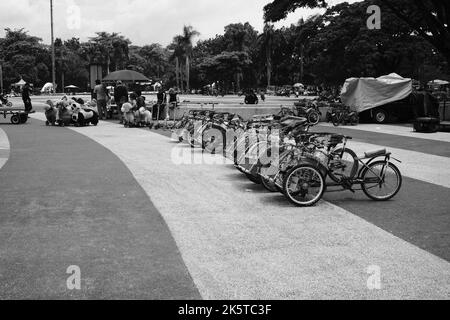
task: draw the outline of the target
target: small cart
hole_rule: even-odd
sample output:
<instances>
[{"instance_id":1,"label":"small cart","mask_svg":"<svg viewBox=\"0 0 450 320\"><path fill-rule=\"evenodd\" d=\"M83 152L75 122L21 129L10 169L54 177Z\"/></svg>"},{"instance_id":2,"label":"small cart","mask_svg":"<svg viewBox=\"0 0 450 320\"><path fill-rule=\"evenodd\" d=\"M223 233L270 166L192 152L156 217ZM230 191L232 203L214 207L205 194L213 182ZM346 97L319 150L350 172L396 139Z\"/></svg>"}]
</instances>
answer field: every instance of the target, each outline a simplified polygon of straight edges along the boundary
<instances>
[{"instance_id":1,"label":"small cart","mask_svg":"<svg viewBox=\"0 0 450 320\"><path fill-rule=\"evenodd\" d=\"M11 115L10 119L11 123L17 125L26 123L28 119L28 113L25 112L24 109L20 108L12 107L0 107L0 116L2 113L5 120L7 115Z\"/></svg>"}]
</instances>

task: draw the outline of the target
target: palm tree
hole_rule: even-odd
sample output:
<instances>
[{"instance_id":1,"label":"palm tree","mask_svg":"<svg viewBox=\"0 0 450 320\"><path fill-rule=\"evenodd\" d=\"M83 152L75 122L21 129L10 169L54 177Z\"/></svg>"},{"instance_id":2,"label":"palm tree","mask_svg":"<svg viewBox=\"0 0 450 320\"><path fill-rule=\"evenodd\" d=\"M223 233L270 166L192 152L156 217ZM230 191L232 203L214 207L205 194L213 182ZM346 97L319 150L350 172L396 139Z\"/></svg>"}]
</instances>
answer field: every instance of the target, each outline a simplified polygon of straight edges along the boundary
<instances>
[{"instance_id":1,"label":"palm tree","mask_svg":"<svg viewBox=\"0 0 450 320\"><path fill-rule=\"evenodd\" d=\"M198 31L194 30L192 26L183 26L183 34L175 36L172 43L169 47L173 51L172 60L175 60L176 64L177 85L180 78L181 89L184 91L183 85L184 86L182 73L183 65L183 59L184 61L185 72L186 80L186 90L190 91L190 59L192 55L193 47L192 41L194 37L200 35Z\"/></svg>"},{"instance_id":2,"label":"palm tree","mask_svg":"<svg viewBox=\"0 0 450 320\"><path fill-rule=\"evenodd\" d=\"M265 60L267 76L267 86L271 86L272 66L272 51L274 36L275 33L273 25L271 24L266 23L264 27L263 33L258 37L259 42L261 47L264 52L265 56Z\"/></svg>"},{"instance_id":3,"label":"palm tree","mask_svg":"<svg viewBox=\"0 0 450 320\"><path fill-rule=\"evenodd\" d=\"M170 61L175 61L176 68L175 69L176 81L177 87L182 89L181 90L183 91L183 87L182 74L180 66L180 62L184 56L185 55L184 50L183 42L182 41L182 37L178 35L179 36L175 36L172 42L168 47L172 54L170 58Z\"/></svg>"},{"instance_id":4,"label":"palm tree","mask_svg":"<svg viewBox=\"0 0 450 320\"><path fill-rule=\"evenodd\" d=\"M200 33L198 31L194 30L192 26L184 26L183 29L183 33L181 37L182 44L184 48L185 59L186 75L186 88L188 92L190 89L190 59L192 55L193 48L193 44L192 41L194 37L199 35Z\"/></svg>"}]
</instances>

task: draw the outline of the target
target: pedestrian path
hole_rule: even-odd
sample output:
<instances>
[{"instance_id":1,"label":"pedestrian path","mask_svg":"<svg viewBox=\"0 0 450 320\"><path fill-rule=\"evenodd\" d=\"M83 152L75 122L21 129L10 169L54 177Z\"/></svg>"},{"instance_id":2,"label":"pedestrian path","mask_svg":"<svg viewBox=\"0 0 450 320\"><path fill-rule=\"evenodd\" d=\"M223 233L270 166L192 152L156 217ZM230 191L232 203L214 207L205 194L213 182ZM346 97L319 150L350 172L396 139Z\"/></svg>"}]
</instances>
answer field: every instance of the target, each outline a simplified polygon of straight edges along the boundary
<instances>
[{"instance_id":1,"label":"pedestrian path","mask_svg":"<svg viewBox=\"0 0 450 320\"><path fill-rule=\"evenodd\" d=\"M8 137L4 131L0 127L0 169L5 165L9 158L10 148Z\"/></svg>"},{"instance_id":2,"label":"pedestrian path","mask_svg":"<svg viewBox=\"0 0 450 320\"><path fill-rule=\"evenodd\" d=\"M385 149L392 153L392 156L402 161L400 165L394 160L392 161L401 168L402 175L415 179L450 188L450 158L446 157L431 155L419 152L397 148L388 147L388 148L375 144L363 142L357 140L349 142L348 147L357 153L358 157L363 157L365 151L371 151Z\"/></svg>"},{"instance_id":3,"label":"pedestrian path","mask_svg":"<svg viewBox=\"0 0 450 320\"><path fill-rule=\"evenodd\" d=\"M173 238L165 222L145 192L136 181L125 165L112 153L92 140L65 128L46 127L44 122L34 120L22 126L3 126L11 142L10 162L0 170L0 299L199 299L200 295L183 261ZM81 290L69 290L67 283L69 266L78 266L81 273ZM3 130L0 130L1 147L6 147ZM83 129L93 131L98 129L91 127Z\"/></svg>"},{"instance_id":4,"label":"pedestrian path","mask_svg":"<svg viewBox=\"0 0 450 320\"><path fill-rule=\"evenodd\" d=\"M138 129L126 129L116 124L101 122L97 128L74 128L70 129L86 136L113 152L123 161L149 196L169 226L191 275L203 298L218 299L345 299L434 298L443 299L448 298L450 290L450 263L415 246L331 203L324 201L314 208L298 208L292 206L280 196L266 193L251 183L218 155L204 155L197 149L193 155L190 147L173 143L168 138L151 132ZM381 271L381 290L371 290L368 281L373 270Z\"/></svg>"},{"instance_id":5,"label":"pedestrian path","mask_svg":"<svg viewBox=\"0 0 450 320\"><path fill-rule=\"evenodd\" d=\"M412 126L393 125L373 124L359 124L356 126L342 126L341 128L352 130L366 131L376 133L380 133L420 139L433 140L435 141L450 142L450 133L446 132L426 133L422 133L414 132ZM331 127L336 128L330 123L320 123L320 126L327 127Z\"/></svg>"}]
</instances>

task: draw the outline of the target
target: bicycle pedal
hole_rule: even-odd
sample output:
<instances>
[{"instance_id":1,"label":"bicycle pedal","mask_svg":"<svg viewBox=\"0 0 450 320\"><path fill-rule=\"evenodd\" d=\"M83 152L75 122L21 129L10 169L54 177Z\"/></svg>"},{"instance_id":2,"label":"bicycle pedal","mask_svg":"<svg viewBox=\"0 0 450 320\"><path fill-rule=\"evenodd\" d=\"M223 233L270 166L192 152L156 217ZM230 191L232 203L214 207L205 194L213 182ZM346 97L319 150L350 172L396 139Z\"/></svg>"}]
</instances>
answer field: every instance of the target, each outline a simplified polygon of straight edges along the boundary
<instances>
[{"instance_id":1,"label":"bicycle pedal","mask_svg":"<svg viewBox=\"0 0 450 320\"><path fill-rule=\"evenodd\" d=\"M341 182L342 187L347 190L352 191L350 192L355 193L355 190L352 189L353 185L352 181L351 181L347 178L343 178Z\"/></svg>"}]
</instances>

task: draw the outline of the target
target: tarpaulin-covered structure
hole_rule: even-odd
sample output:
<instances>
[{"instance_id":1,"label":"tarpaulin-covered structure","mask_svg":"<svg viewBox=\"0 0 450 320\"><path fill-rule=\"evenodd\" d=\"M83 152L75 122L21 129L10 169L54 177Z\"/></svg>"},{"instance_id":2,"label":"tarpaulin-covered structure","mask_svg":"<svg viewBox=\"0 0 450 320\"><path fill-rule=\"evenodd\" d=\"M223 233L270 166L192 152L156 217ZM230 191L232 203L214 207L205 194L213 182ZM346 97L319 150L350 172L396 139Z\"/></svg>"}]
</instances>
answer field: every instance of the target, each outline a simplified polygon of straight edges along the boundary
<instances>
[{"instance_id":1,"label":"tarpaulin-covered structure","mask_svg":"<svg viewBox=\"0 0 450 320\"><path fill-rule=\"evenodd\" d=\"M411 95L413 90L412 79L404 78L397 74L391 72L391 74L377 78L351 78L346 80L341 93L341 99L343 104L348 106L355 110L359 113L368 110L397 101L404 99Z\"/></svg>"}]
</instances>

